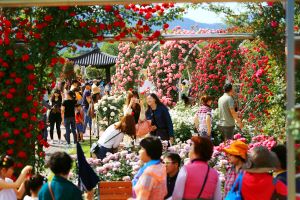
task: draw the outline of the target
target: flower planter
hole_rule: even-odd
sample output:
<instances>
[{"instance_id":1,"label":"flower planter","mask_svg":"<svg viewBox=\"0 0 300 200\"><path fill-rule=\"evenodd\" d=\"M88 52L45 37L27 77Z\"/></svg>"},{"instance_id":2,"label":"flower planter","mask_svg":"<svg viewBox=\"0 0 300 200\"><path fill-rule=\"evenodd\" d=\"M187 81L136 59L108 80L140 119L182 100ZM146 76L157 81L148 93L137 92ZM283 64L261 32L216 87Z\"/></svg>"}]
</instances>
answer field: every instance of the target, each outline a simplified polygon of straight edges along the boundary
<instances>
[{"instance_id":1,"label":"flower planter","mask_svg":"<svg viewBox=\"0 0 300 200\"><path fill-rule=\"evenodd\" d=\"M131 197L132 197L132 183L128 181L114 181L110 182L100 182L98 186L99 192L99 196L101 200L113 200L111 199L118 200L126 200Z\"/></svg>"}]
</instances>

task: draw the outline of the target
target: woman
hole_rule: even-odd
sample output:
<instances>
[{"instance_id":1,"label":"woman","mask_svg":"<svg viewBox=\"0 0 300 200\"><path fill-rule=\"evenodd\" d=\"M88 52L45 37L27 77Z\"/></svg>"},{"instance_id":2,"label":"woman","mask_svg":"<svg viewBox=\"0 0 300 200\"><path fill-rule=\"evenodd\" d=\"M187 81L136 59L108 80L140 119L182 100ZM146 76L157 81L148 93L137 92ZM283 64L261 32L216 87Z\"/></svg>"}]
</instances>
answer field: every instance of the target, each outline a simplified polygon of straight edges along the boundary
<instances>
[{"instance_id":1,"label":"woman","mask_svg":"<svg viewBox=\"0 0 300 200\"><path fill-rule=\"evenodd\" d=\"M135 120L136 125L138 123L141 111L141 106L139 104L139 96L137 91L129 91L127 97L124 108L124 116L127 115L133 115Z\"/></svg>"},{"instance_id":2,"label":"woman","mask_svg":"<svg viewBox=\"0 0 300 200\"><path fill-rule=\"evenodd\" d=\"M55 175L52 180L51 182L44 184L38 194L38 199L41 200L57 199L76 200L82 200L82 194L80 190L78 187L68 180L69 173L72 167L73 160L72 159L66 152L56 152L51 155L47 165Z\"/></svg>"},{"instance_id":3,"label":"woman","mask_svg":"<svg viewBox=\"0 0 300 200\"><path fill-rule=\"evenodd\" d=\"M205 95L201 97L201 104L200 108L196 114L194 118L194 123L197 130L200 136L203 136L211 138L212 122L212 111L211 107L212 101L212 97Z\"/></svg>"},{"instance_id":4,"label":"woman","mask_svg":"<svg viewBox=\"0 0 300 200\"><path fill-rule=\"evenodd\" d=\"M135 128L135 124L134 117L130 115L126 115L128 116L125 116L118 122L109 126L101 135L97 143L98 143L99 149L95 154L96 154L97 158L101 159L105 158L105 157L108 152L112 153L115 148L116 150L122 141L125 134L133 138L135 138L135 132L136 132Z\"/></svg>"},{"instance_id":5,"label":"woman","mask_svg":"<svg viewBox=\"0 0 300 200\"><path fill-rule=\"evenodd\" d=\"M135 176L132 182L133 184L133 191L134 195L133 195L136 199L151 200L155 199L156 200L163 200L167 193L166 176L167 178L166 170L165 166L161 163L160 159L162 154L162 149L163 149L161 141L157 138L151 137L143 139L140 143L141 149L139 152L140 159L144 164Z\"/></svg>"},{"instance_id":6,"label":"woman","mask_svg":"<svg viewBox=\"0 0 300 200\"><path fill-rule=\"evenodd\" d=\"M67 94L67 98L62 104L62 105L61 109L63 122L65 126L66 131L65 138L67 142L67 147L70 147L70 135L71 131L73 133L74 143L75 145L77 140L76 131L75 112L75 106L77 102L75 99L75 94L71 91L70 90Z\"/></svg>"},{"instance_id":7,"label":"woman","mask_svg":"<svg viewBox=\"0 0 300 200\"><path fill-rule=\"evenodd\" d=\"M230 147L224 149L223 151L227 154L229 163L231 164L231 165L229 169L228 168L225 176L225 180L224 195L225 197L232 187L238 175L241 171L241 169L243 165L246 161L247 157L248 145L241 141L238 140L231 143Z\"/></svg>"},{"instance_id":8,"label":"woman","mask_svg":"<svg viewBox=\"0 0 300 200\"><path fill-rule=\"evenodd\" d=\"M26 193L26 195L23 200L38 200L38 194L43 184L45 184L47 181L48 180L44 177L38 174L36 175L34 175L28 179L25 183Z\"/></svg>"},{"instance_id":9,"label":"woman","mask_svg":"<svg viewBox=\"0 0 300 200\"><path fill-rule=\"evenodd\" d=\"M173 143L174 139L173 124L167 107L161 103L156 94L152 93L147 96L147 100L148 108L146 112L146 116L147 120L151 120L152 124L152 130L150 134L153 136L156 136L161 138L161 140L170 140L170 143Z\"/></svg>"},{"instance_id":10,"label":"woman","mask_svg":"<svg viewBox=\"0 0 300 200\"><path fill-rule=\"evenodd\" d=\"M62 121L61 114L62 97L60 92L59 90L55 90L51 98L50 104L51 108L49 116L50 128L50 134L51 142L54 143L53 136L54 127L56 124L56 128L59 141L58 142L60 145L61 141L61 131L60 126Z\"/></svg>"},{"instance_id":11,"label":"woman","mask_svg":"<svg viewBox=\"0 0 300 200\"><path fill-rule=\"evenodd\" d=\"M191 162L183 166L180 171L177 178L175 185L174 191L172 197L173 200L190 199L209 199L220 200L222 199L221 190L221 184L218 176L218 172L214 169L209 167L207 162L210 160L213 153L213 145L209 138L205 137L198 136L194 136L191 140L193 142L189 153L189 157Z\"/></svg>"},{"instance_id":12,"label":"woman","mask_svg":"<svg viewBox=\"0 0 300 200\"><path fill-rule=\"evenodd\" d=\"M245 172L239 176L236 181L237 185L242 181L241 188L241 194L243 199L250 200L267 199L265 200L273 199L272 197L275 195L278 196L274 199L286 199L287 193L287 189L283 182L279 180L275 181L274 180L271 173L273 171L280 165L276 154L270 151L265 147L259 146L252 149L250 153L248 158L247 163L244 164L243 169ZM229 196L232 191L228 193ZM233 188L234 191L237 188Z\"/></svg>"}]
</instances>

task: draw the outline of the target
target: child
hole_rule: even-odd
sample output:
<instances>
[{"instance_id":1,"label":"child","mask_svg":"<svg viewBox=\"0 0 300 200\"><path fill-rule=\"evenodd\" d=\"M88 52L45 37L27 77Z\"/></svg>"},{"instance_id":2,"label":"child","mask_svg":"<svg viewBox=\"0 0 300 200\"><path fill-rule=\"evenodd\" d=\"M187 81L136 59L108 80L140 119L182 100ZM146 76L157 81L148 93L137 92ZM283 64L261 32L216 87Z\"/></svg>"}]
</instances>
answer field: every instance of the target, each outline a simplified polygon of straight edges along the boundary
<instances>
[{"instance_id":1,"label":"child","mask_svg":"<svg viewBox=\"0 0 300 200\"><path fill-rule=\"evenodd\" d=\"M75 107L75 117L77 132L77 140L79 141L83 141L81 142L85 141L83 140L84 124L82 108L80 104L76 104Z\"/></svg>"},{"instance_id":2,"label":"child","mask_svg":"<svg viewBox=\"0 0 300 200\"><path fill-rule=\"evenodd\" d=\"M30 179L25 182L25 186L27 195L25 196L23 200L38 200L38 193L40 190L43 184L47 182L47 179L44 177L38 174L33 176Z\"/></svg>"},{"instance_id":3,"label":"child","mask_svg":"<svg viewBox=\"0 0 300 200\"><path fill-rule=\"evenodd\" d=\"M0 157L0 200L16 200L22 198L25 189L23 184L22 186L20 185L24 182L27 175L32 169L32 167L30 166L26 166L22 171L16 182L14 182L11 178L14 172L14 167L15 163L13 159L9 156L5 155Z\"/></svg>"}]
</instances>

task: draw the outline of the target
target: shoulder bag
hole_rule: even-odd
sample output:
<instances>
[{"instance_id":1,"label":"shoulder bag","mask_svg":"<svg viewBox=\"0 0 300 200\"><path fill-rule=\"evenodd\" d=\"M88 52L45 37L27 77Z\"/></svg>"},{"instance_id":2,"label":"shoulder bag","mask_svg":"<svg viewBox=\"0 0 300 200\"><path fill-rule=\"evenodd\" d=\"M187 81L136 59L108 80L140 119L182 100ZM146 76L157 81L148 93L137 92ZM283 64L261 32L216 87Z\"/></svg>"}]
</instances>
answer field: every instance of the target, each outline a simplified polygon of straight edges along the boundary
<instances>
[{"instance_id":1,"label":"shoulder bag","mask_svg":"<svg viewBox=\"0 0 300 200\"><path fill-rule=\"evenodd\" d=\"M244 199L242 197L241 190L243 177L244 173L240 173L238 177L234 183L231 189L228 193L226 197L225 196L225 200L240 200Z\"/></svg>"},{"instance_id":2,"label":"shoulder bag","mask_svg":"<svg viewBox=\"0 0 300 200\"><path fill-rule=\"evenodd\" d=\"M55 197L51 186L51 182L49 182L48 185L48 187L52 200L55 200Z\"/></svg>"},{"instance_id":3,"label":"shoulder bag","mask_svg":"<svg viewBox=\"0 0 300 200\"><path fill-rule=\"evenodd\" d=\"M206 175L204 181L202 185L202 187L197 197L197 199L202 199L200 198L205 187L207 180L210 169L209 165L207 165L208 167Z\"/></svg>"}]
</instances>

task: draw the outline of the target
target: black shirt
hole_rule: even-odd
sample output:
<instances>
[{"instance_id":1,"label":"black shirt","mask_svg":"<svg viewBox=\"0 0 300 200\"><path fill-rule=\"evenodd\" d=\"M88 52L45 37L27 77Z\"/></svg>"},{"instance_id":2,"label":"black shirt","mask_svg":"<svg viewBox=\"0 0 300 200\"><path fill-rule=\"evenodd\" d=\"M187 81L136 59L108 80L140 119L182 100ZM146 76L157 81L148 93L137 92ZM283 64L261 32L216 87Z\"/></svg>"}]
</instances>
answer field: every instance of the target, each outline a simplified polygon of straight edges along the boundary
<instances>
[{"instance_id":1,"label":"black shirt","mask_svg":"<svg viewBox=\"0 0 300 200\"><path fill-rule=\"evenodd\" d=\"M76 117L75 116L75 106L77 102L75 101L77 100L65 100L62 105L63 106L65 107L64 118Z\"/></svg>"},{"instance_id":2,"label":"black shirt","mask_svg":"<svg viewBox=\"0 0 300 200\"><path fill-rule=\"evenodd\" d=\"M176 181L178 174L178 173L173 177L171 177L167 176L167 188L168 192L166 197L164 198L166 199L172 196Z\"/></svg>"}]
</instances>

